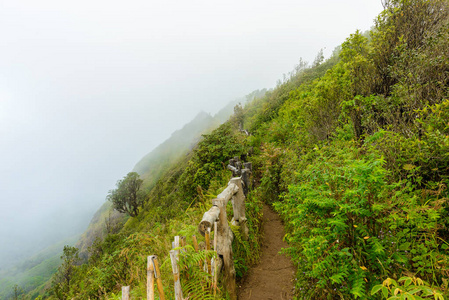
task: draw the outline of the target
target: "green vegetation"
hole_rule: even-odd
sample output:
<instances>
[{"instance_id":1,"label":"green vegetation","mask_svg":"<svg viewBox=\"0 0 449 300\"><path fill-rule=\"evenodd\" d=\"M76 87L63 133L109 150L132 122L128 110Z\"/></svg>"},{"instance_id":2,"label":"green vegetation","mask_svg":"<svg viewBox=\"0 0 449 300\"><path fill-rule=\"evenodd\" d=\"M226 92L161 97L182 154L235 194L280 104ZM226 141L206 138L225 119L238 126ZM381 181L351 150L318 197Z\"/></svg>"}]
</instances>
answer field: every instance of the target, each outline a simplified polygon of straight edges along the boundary
<instances>
[{"instance_id":1,"label":"green vegetation","mask_svg":"<svg viewBox=\"0 0 449 300\"><path fill-rule=\"evenodd\" d=\"M153 188L157 181L170 166L172 162L180 159L188 153L197 144L200 139L202 134L209 132L214 128L216 128L219 124L217 117L213 117L206 113L201 112L190 122L181 129L174 132L171 137L142 158L136 165L133 170L141 175L141 178L145 180L143 188L148 189ZM230 114L226 114L228 118Z\"/></svg>"},{"instance_id":2,"label":"green vegetation","mask_svg":"<svg viewBox=\"0 0 449 300\"><path fill-rule=\"evenodd\" d=\"M449 76L449 57L448 53L449 29L447 1L397 1L387 2L372 31L364 34L357 32L351 35L329 61L333 62L323 75L315 68L306 69L279 85L272 94L245 108L245 127L252 128L254 135L248 139L258 155L253 159L265 200L272 202L286 222L288 232L286 237L292 247L286 250L297 264L297 291L299 299L374 298L381 294L371 295L371 289L388 278L398 281L402 276L418 277L429 284L425 290L440 290L440 294L448 295L448 194ZM407 289L392 290L404 300Z\"/></svg>"},{"instance_id":3,"label":"green vegetation","mask_svg":"<svg viewBox=\"0 0 449 300\"><path fill-rule=\"evenodd\" d=\"M225 166L229 157L249 155L253 166L254 189L248 195L246 206L250 240L243 241L235 228L234 257L238 276L242 276L250 265L258 260L260 232L261 201L272 204L285 220L289 248L285 249L297 266L296 294L298 299L423 299L431 297L438 300L449 296L449 172L449 8L446 0L388 0L371 31L364 33L356 31L324 62L321 50L310 67L303 61L271 91L250 95L245 105L236 107L234 117L205 136L188 154L172 160L153 184L143 183L148 189L145 202L136 216L128 219L91 246L87 263L73 266L73 274L64 295L74 299L118 299L121 285L131 285L133 297L144 297L146 255L157 254L162 260L162 275L167 296L171 297L173 292L167 255L174 235L191 236L196 233L197 224L212 199L226 186L230 175ZM184 267L196 264L208 254L197 254L187 247L181 266L184 288L194 300L211 298L210 278L200 270L188 270ZM48 290L45 296L53 299L58 296ZM242 127L250 131L249 137L241 131ZM221 287L218 298L226 296Z\"/></svg>"},{"instance_id":4,"label":"green vegetation","mask_svg":"<svg viewBox=\"0 0 449 300\"><path fill-rule=\"evenodd\" d=\"M46 287L46 283L56 271L60 262L61 264L60 258L64 244L74 244L80 236L76 236L51 246L41 251L34 256L24 260L13 268L0 271L0 299L10 299L14 295L16 291L23 292L23 296L27 294L29 298L33 299L39 295L39 290Z\"/></svg>"},{"instance_id":5,"label":"green vegetation","mask_svg":"<svg viewBox=\"0 0 449 300\"><path fill-rule=\"evenodd\" d=\"M172 164L145 195L146 200L135 217L125 218L126 223L114 222L116 229L107 231L103 238L95 240L88 250L88 255L83 264L64 263L53 277L50 288L43 291L41 297L53 299L115 299L120 297L120 289L122 285L131 285L133 297L145 297L146 257L151 254L157 254L162 262L161 269L166 297L172 297L173 291L171 268L168 255L174 235L186 235L188 243L192 244L191 235L198 235L197 226L202 215L210 206L210 200L224 189L231 175L226 169L224 164L229 159L247 152L246 135L238 130L236 121L232 121L219 126L216 130L204 137L190 154ZM237 274L243 274L250 264L257 260L254 250L259 249L259 224L261 204L250 194L247 214L249 221L251 240L243 241L235 228L236 240L234 247ZM199 269L187 271L182 265L191 265L207 253L195 254L188 246L181 265L183 277L191 279L186 287L195 299L205 299L214 295L210 280L206 280L209 276ZM102 219L108 210L106 206L95 219ZM225 291L221 288L217 293L224 298ZM70 279L64 281L65 275L70 269ZM68 260L69 255L64 254L62 258L64 262ZM118 190L125 180L118 183ZM232 215L231 206L228 215ZM130 174L136 178L135 172ZM204 241L200 236L199 241Z\"/></svg>"},{"instance_id":6,"label":"green vegetation","mask_svg":"<svg viewBox=\"0 0 449 300\"><path fill-rule=\"evenodd\" d=\"M55 298L63 300L68 298L68 293L70 289L70 284L72 280L74 273L76 269L76 264L79 260L79 249L66 245L63 250L63 254L61 257L62 262L57 271L53 276L51 286L51 292L55 297Z\"/></svg>"},{"instance_id":7,"label":"green vegetation","mask_svg":"<svg viewBox=\"0 0 449 300\"><path fill-rule=\"evenodd\" d=\"M122 213L128 213L131 217L135 217L138 215L139 209L144 203L145 199L145 195L141 189L140 189L143 182L139 175L135 172L129 172L123 179L118 181L116 185L118 187L114 190L110 190L108 194L107 199L112 202L114 209Z\"/></svg>"}]
</instances>

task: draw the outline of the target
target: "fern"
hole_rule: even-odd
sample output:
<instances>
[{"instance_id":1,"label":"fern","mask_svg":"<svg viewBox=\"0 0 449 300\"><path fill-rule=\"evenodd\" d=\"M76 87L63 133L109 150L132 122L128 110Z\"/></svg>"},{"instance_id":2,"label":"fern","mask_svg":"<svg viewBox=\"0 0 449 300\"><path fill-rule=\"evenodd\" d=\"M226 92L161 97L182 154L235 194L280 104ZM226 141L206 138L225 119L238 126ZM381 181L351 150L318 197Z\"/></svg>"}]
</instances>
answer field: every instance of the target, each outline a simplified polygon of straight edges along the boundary
<instances>
[{"instance_id":1,"label":"fern","mask_svg":"<svg viewBox=\"0 0 449 300\"><path fill-rule=\"evenodd\" d=\"M215 251L202 251L196 252L192 246L188 245L179 249L181 249L179 257L179 267L181 278L181 282L184 295L190 299L215 299L213 295L212 275L206 272L202 266L206 259L210 259L215 255Z\"/></svg>"},{"instance_id":2,"label":"fern","mask_svg":"<svg viewBox=\"0 0 449 300\"><path fill-rule=\"evenodd\" d=\"M365 293L365 280L363 272L357 272L355 275L355 277L352 282L351 292L355 297L356 298L361 297L359 298L364 298L366 294Z\"/></svg>"}]
</instances>

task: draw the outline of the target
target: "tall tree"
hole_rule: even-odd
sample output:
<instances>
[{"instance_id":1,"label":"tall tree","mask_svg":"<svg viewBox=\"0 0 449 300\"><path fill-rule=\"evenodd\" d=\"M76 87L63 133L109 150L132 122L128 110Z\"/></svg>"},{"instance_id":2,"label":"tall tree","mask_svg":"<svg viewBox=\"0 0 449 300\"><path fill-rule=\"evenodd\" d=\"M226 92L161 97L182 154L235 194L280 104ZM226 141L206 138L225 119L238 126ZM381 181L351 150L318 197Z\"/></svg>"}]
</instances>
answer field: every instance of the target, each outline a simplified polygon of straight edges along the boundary
<instances>
[{"instance_id":1,"label":"tall tree","mask_svg":"<svg viewBox=\"0 0 449 300\"><path fill-rule=\"evenodd\" d=\"M63 250L63 254L61 257L62 262L57 271L53 276L52 281L51 293L58 299L69 299L68 295L70 290L70 284L73 277L77 269L76 265L79 261L79 249L68 245L66 245Z\"/></svg>"},{"instance_id":2,"label":"tall tree","mask_svg":"<svg viewBox=\"0 0 449 300\"><path fill-rule=\"evenodd\" d=\"M145 195L140 189L143 182L138 173L134 172L129 172L123 179L118 181L116 185L117 188L109 191L107 199L113 203L113 207L118 211L124 213L128 213L132 217L136 217L138 213L139 209L143 204L145 199Z\"/></svg>"}]
</instances>

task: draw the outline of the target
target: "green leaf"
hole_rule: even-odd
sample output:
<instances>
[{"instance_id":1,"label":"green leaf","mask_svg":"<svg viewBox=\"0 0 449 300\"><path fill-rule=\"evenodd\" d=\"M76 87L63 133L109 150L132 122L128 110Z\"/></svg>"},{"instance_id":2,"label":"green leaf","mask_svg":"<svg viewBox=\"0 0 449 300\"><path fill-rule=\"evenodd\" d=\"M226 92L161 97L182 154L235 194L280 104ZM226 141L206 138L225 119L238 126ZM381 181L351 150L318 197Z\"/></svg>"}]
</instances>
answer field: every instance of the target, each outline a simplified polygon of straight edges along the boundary
<instances>
[{"instance_id":1,"label":"green leaf","mask_svg":"<svg viewBox=\"0 0 449 300\"><path fill-rule=\"evenodd\" d=\"M444 300L444 299L443 295L439 293L435 293L434 296L436 300Z\"/></svg>"},{"instance_id":2,"label":"green leaf","mask_svg":"<svg viewBox=\"0 0 449 300\"><path fill-rule=\"evenodd\" d=\"M380 284L375 286L374 286L371 291L371 295L373 295L379 291L383 286Z\"/></svg>"},{"instance_id":3,"label":"green leaf","mask_svg":"<svg viewBox=\"0 0 449 300\"><path fill-rule=\"evenodd\" d=\"M389 293L388 294L388 289L384 286L382 286L382 293L385 298L387 298Z\"/></svg>"},{"instance_id":4,"label":"green leaf","mask_svg":"<svg viewBox=\"0 0 449 300\"><path fill-rule=\"evenodd\" d=\"M414 294L421 291L421 288L416 288L408 292L410 294Z\"/></svg>"},{"instance_id":5,"label":"green leaf","mask_svg":"<svg viewBox=\"0 0 449 300\"><path fill-rule=\"evenodd\" d=\"M399 250L400 250L404 251L409 249L411 244L410 242L405 242L407 243L404 243L399 246Z\"/></svg>"},{"instance_id":6,"label":"green leaf","mask_svg":"<svg viewBox=\"0 0 449 300\"><path fill-rule=\"evenodd\" d=\"M426 296L433 295L433 292L431 288L424 286L422 287L423 293L423 295L421 296Z\"/></svg>"},{"instance_id":7,"label":"green leaf","mask_svg":"<svg viewBox=\"0 0 449 300\"><path fill-rule=\"evenodd\" d=\"M403 167L403 169L408 171L413 169L417 166L410 164L405 164Z\"/></svg>"},{"instance_id":8,"label":"green leaf","mask_svg":"<svg viewBox=\"0 0 449 300\"><path fill-rule=\"evenodd\" d=\"M405 287L409 286L412 282L412 280L413 279L409 278L405 281L404 286Z\"/></svg>"}]
</instances>

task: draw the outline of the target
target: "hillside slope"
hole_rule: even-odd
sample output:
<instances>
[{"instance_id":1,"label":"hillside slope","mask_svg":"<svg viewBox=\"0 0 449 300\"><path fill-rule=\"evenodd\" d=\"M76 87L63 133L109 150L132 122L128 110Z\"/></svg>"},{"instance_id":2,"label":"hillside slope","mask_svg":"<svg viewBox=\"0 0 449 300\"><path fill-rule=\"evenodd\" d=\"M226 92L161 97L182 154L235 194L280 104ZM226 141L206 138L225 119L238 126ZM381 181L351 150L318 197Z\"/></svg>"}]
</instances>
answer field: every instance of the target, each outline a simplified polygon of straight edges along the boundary
<instances>
[{"instance_id":1,"label":"hillside slope","mask_svg":"<svg viewBox=\"0 0 449 300\"><path fill-rule=\"evenodd\" d=\"M20 262L13 267L0 272L0 299L10 299L16 285L21 292L29 293L31 299L34 299L39 293L39 288L42 288L48 280L54 274L60 263L60 257L62 253L62 249L65 244L74 244L79 239L79 235L78 235L52 245L40 251L36 254Z\"/></svg>"},{"instance_id":2,"label":"hillside slope","mask_svg":"<svg viewBox=\"0 0 449 300\"><path fill-rule=\"evenodd\" d=\"M96 243L100 243L107 235L119 232L129 217L112 209L111 202L105 202L97 211L92 218L88 227L81 236L62 242L57 243L48 249L32 257L11 269L3 270L0 274L0 299L9 299L16 285L20 293L27 293L28 297L33 299L50 285L49 279L57 270L61 262L60 258L63 246L67 244L72 245L79 249L79 256L82 261L87 262L89 255L89 248ZM145 181L145 186L149 191L165 171L176 162L183 159L187 154L201 139L201 135L211 131L229 118L239 100L230 102L213 117L206 113L201 112L190 122L172 134L172 136L137 163L134 170L140 172Z\"/></svg>"},{"instance_id":3,"label":"hillside slope","mask_svg":"<svg viewBox=\"0 0 449 300\"><path fill-rule=\"evenodd\" d=\"M178 159L192 149L199 141L202 134L213 129L218 123L216 119L204 112L200 112L191 122L183 126L183 128L176 131L165 141L141 159L132 170L140 174L142 179L145 179L147 188L149 189L153 187L156 181L171 162Z\"/></svg>"},{"instance_id":4,"label":"hillside slope","mask_svg":"<svg viewBox=\"0 0 449 300\"><path fill-rule=\"evenodd\" d=\"M150 191L166 170L187 155L201 139L202 135L211 131L221 123L229 118L233 111L234 106L238 101L232 101L217 113L214 117L204 112L200 112L195 118L180 129L175 131L170 137L142 158L134 167L133 171L139 173L144 181L143 188ZM106 235L119 231L128 217L114 210L110 202L105 202L94 215L88 227L79 240L75 245L80 250L80 254L83 259L88 259L88 250L94 242L103 240Z\"/></svg>"},{"instance_id":5,"label":"hillside slope","mask_svg":"<svg viewBox=\"0 0 449 300\"><path fill-rule=\"evenodd\" d=\"M385 9L376 20L373 29L364 35L358 31L348 37L332 57L324 61L320 54L311 66L302 63L274 89L236 109L233 118L205 136L189 153L167 167L147 194L147 200L137 217L128 219L122 227L91 248L89 262L80 266L71 265L73 272L70 284L55 281L48 293L50 299L66 298L85 299L119 299L121 285L133 286L133 297L145 297L146 255L155 254L161 258L163 283L169 297L173 297L172 273L167 255L175 235L191 236L197 232L197 224L209 203L227 184L229 175L225 167L229 159L236 156L247 157L253 164L253 188L245 202L250 238L244 242L235 231L233 247L236 272L240 278L258 258L260 246L261 201L272 204L284 220L289 247L285 251L296 265L296 297L303 299L376 299L391 296L441 299L448 296L449 244L449 56L449 9L447 1L385 0ZM192 275L183 268L181 274L183 282L188 279L191 299L214 299L210 276L199 270ZM186 266L205 260L186 247ZM221 284L217 298L226 298L226 291ZM241 132L241 128L249 129L249 135Z\"/></svg>"}]
</instances>

